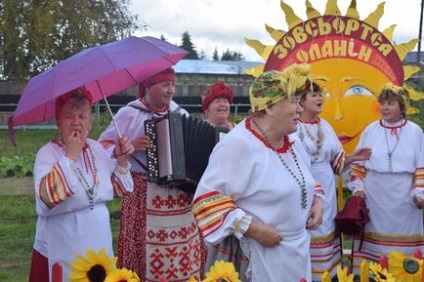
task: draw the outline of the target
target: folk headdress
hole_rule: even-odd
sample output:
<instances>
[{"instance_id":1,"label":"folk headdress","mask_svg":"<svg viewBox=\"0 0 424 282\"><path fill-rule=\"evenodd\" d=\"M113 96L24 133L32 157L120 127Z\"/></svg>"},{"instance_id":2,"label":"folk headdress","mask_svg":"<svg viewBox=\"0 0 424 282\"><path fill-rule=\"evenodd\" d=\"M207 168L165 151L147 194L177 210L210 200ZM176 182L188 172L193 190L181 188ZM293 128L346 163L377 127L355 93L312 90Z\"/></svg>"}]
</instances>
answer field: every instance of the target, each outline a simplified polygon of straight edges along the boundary
<instances>
[{"instance_id":1,"label":"folk headdress","mask_svg":"<svg viewBox=\"0 0 424 282\"><path fill-rule=\"evenodd\" d=\"M166 82L168 81L175 82L176 78L176 75L174 69L170 67L155 75L150 77L141 83L139 85L139 89L137 94L137 98L141 98L144 97L146 88L148 88L155 84L162 82Z\"/></svg>"},{"instance_id":2,"label":"folk headdress","mask_svg":"<svg viewBox=\"0 0 424 282\"><path fill-rule=\"evenodd\" d=\"M311 80L309 71L311 66L307 64L294 64L281 71L274 70L265 72L258 76L252 83L249 89L249 95L251 106L251 112L257 112L265 109L277 103L287 97L294 95L298 95L304 90L306 82Z\"/></svg>"},{"instance_id":3,"label":"folk headdress","mask_svg":"<svg viewBox=\"0 0 424 282\"><path fill-rule=\"evenodd\" d=\"M410 96L408 90L403 87L392 84L394 83L388 82L383 85L379 94L378 98L379 102L386 99L391 97L395 97L398 98L400 105L402 114L405 115L410 107Z\"/></svg>"},{"instance_id":4,"label":"folk headdress","mask_svg":"<svg viewBox=\"0 0 424 282\"><path fill-rule=\"evenodd\" d=\"M203 111L206 111L212 101L218 98L226 98L230 104L231 102L232 104L233 96L233 92L230 86L229 86L223 82L218 81L212 84L203 92L202 97L202 107Z\"/></svg>"},{"instance_id":5,"label":"folk headdress","mask_svg":"<svg viewBox=\"0 0 424 282\"><path fill-rule=\"evenodd\" d=\"M63 107L66 103L68 100L73 99L79 103L81 103L86 99L91 106L92 104L93 98L91 92L86 89L85 87L81 87L70 91L56 98L55 103L55 117L58 118Z\"/></svg>"}]
</instances>

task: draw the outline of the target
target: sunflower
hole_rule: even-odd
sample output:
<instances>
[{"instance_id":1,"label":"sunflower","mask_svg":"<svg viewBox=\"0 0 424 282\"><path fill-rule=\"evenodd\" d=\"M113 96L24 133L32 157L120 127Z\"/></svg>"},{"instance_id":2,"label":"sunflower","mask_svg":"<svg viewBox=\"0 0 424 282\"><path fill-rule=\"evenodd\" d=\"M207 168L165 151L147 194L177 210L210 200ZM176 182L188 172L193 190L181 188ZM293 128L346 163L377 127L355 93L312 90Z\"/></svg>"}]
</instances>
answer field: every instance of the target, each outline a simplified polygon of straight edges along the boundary
<instances>
[{"instance_id":1,"label":"sunflower","mask_svg":"<svg viewBox=\"0 0 424 282\"><path fill-rule=\"evenodd\" d=\"M339 265L337 268L337 273L338 281L343 282L353 282L354 276L354 274L348 274L348 269L347 267L343 267L343 270Z\"/></svg>"},{"instance_id":2,"label":"sunflower","mask_svg":"<svg viewBox=\"0 0 424 282\"><path fill-rule=\"evenodd\" d=\"M116 270L116 258L110 258L106 253L105 247L103 248L96 254L93 249L89 248L86 254L86 258L78 254L76 256L76 260L72 262L70 266L71 272L68 278L70 282L103 282L107 276L111 273Z\"/></svg>"},{"instance_id":3,"label":"sunflower","mask_svg":"<svg viewBox=\"0 0 424 282\"><path fill-rule=\"evenodd\" d=\"M203 282L217 282L221 280L223 280L227 282L241 282L241 280L239 280L239 275L234 266L232 262L227 262L220 260L222 261L215 261L214 265L212 265L208 272L207 271L206 276Z\"/></svg>"},{"instance_id":4,"label":"sunflower","mask_svg":"<svg viewBox=\"0 0 424 282\"><path fill-rule=\"evenodd\" d=\"M327 271L326 271L322 274L321 281L322 282L331 282L331 274ZM301 280L301 282L303 281L307 281L305 280Z\"/></svg>"},{"instance_id":5,"label":"sunflower","mask_svg":"<svg viewBox=\"0 0 424 282\"><path fill-rule=\"evenodd\" d=\"M369 266L369 270L372 275L374 281L379 282L389 281L390 282L395 282L396 280L391 273L388 272L386 268L381 268L383 267L379 264L375 263L370 263Z\"/></svg>"},{"instance_id":6,"label":"sunflower","mask_svg":"<svg viewBox=\"0 0 424 282\"><path fill-rule=\"evenodd\" d=\"M190 282L197 282L199 281L195 278L193 277L189 277L191 278L187 281Z\"/></svg>"},{"instance_id":7,"label":"sunflower","mask_svg":"<svg viewBox=\"0 0 424 282\"><path fill-rule=\"evenodd\" d=\"M389 267L390 271L393 275L398 281L410 282L421 281L421 278L423 270L423 264L422 260L419 260L415 258L409 257L408 258L402 253L392 250L389 254Z\"/></svg>"},{"instance_id":8,"label":"sunflower","mask_svg":"<svg viewBox=\"0 0 424 282\"><path fill-rule=\"evenodd\" d=\"M105 282L140 282L140 279L136 273L132 271L125 268L121 268L123 269L116 269L116 270L112 272L106 277Z\"/></svg>"}]
</instances>

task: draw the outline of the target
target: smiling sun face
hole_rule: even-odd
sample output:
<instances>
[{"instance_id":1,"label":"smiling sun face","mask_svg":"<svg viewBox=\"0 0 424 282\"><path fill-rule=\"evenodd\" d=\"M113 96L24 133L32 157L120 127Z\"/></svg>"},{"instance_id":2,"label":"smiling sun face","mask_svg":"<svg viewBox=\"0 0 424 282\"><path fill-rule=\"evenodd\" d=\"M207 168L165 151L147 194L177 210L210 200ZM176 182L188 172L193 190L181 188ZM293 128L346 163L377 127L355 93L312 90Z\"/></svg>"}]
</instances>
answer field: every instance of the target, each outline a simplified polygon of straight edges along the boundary
<instances>
[{"instance_id":1,"label":"smiling sun face","mask_svg":"<svg viewBox=\"0 0 424 282\"><path fill-rule=\"evenodd\" d=\"M409 42L398 45L392 45L394 24L382 32L378 31L378 23L384 12L384 3L380 4L366 19L360 21L355 0L352 1L345 16L341 15L336 0L328 0L325 13L321 15L307 0L306 5L308 19L304 21L295 15L291 7L281 1L281 7L284 13L289 28L287 32L266 26L266 30L275 41L275 45L265 45L256 40L246 39L246 43L255 50L266 62L246 72L256 77L267 70L282 70L293 63L307 63L311 65L311 74L313 79L328 91L321 116L331 124L338 135L346 151L352 152L364 128L371 122L379 118L379 106L376 96L384 83L389 82L407 88L413 100L422 99L419 93L403 83L413 74L419 71L419 67L409 66L403 67L402 62L406 55L414 48L418 41L414 39Z\"/></svg>"}]
</instances>

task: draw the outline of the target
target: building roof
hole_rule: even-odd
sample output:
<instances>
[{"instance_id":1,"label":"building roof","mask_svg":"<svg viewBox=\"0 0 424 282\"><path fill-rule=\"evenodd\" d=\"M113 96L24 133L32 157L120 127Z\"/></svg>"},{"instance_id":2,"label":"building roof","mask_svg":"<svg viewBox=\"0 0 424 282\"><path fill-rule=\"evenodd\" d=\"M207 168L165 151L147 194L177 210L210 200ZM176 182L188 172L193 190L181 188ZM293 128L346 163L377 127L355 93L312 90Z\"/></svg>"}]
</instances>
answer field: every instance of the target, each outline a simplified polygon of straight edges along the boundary
<instances>
[{"instance_id":1,"label":"building roof","mask_svg":"<svg viewBox=\"0 0 424 282\"><path fill-rule=\"evenodd\" d=\"M178 73L206 74L233 74L235 75L244 74L246 70L256 66L264 62L242 61L218 61L196 60L180 60L174 67L175 71Z\"/></svg>"},{"instance_id":2,"label":"building roof","mask_svg":"<svg viewBox=\"0 0 424 282\"><path fill-rule=\"evenodd\" d=\"M245 71L256 66L260 64L264 64L264 62L252 61L218 61L198 60L182 59L173 67L177 73L202 74L221 74L236 75L245 74ZM403 62L405 64L416 64L418 57L418 52L414 51L410 51L406 56ZM422 65L424 62L424 52L420 52L420 59Z\"/></svg>"}]
</instances>

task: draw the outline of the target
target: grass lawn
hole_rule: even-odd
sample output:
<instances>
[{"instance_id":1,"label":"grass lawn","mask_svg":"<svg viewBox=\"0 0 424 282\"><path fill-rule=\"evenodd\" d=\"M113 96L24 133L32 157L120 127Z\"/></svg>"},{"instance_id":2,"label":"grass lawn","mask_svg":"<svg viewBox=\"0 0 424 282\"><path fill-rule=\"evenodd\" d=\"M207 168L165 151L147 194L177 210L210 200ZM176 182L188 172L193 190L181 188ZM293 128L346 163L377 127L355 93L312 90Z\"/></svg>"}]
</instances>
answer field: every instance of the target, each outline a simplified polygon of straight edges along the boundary
<instances>
[{"instance_id":1,"label":"grass lawn","mask_svg":"<svg viewBox=\"0 0 424 282\"><path fill-rule=\"evenodd\" d=\"M34 194L26 195L6 195L0 196L0 254L0 281L5 282L21 282L28 281L28 277L35 231L35 225L36 219ZM111 216L111 222L114 240L114 246L116 246L116 242L118 230L119 219L120 199L116 199L108 204Z\"/></svg>"}]
</instances>

